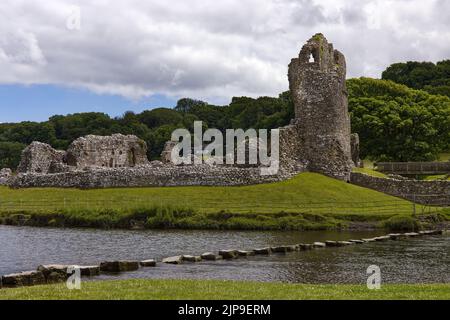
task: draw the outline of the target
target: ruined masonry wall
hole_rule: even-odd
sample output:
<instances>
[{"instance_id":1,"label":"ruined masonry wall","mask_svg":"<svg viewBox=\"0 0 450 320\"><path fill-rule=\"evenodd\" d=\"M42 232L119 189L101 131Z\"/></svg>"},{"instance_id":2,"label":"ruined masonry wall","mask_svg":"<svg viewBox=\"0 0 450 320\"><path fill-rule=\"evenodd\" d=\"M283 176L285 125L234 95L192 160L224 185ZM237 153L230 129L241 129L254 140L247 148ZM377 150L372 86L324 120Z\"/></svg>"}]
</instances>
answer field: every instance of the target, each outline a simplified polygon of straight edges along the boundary
<instances>
[{"instance_id":1,"label":"ruined masonry wall","mask_svg":"<svg viewBox=\"0 0 450 320\"><path fill-rule=\"evenodd\" d=\"M130 168L101 169L51 174L30 174L20 175L12 178L10 182L10 187L15 188L44 187L83 188L141 187L186 186L229 186L246 185L281 181L290 178L299 172L282 172L275 176L260 176L260 168L241 168L229 166L210 166L206 165L186 166L162 165L155 166L148 165L139 167Z\"/></svg>"},{"instance_id":2,"label":"ruined masonry wall","mask_svg":"<svg viewBox=\"0 0 450 320\"><path fill-rule=\"evenodd\" d=\"M445 205L450 203L450 181L435 181L413 180L402 180L396 179L375 177L361 173L351 173L351 183L363 187L372 189L381 192L410 200L414 200L419 203L426 204Z\"/></svg>"}]
</instances>

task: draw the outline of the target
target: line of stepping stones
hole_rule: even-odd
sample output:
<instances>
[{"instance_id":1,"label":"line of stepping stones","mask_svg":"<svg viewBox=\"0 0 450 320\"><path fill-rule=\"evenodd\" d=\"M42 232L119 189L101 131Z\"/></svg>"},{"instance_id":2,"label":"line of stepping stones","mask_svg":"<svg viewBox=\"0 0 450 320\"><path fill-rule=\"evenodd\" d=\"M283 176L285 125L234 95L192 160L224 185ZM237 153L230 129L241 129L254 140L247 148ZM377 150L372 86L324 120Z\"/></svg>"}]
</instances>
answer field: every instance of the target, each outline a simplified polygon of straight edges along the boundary
<instances>
[{"instance_id":1,"label":"line of stepping stones","mask_svg":"<svg viewBox=\"0 0 450 320\"><path fill-rule=\"evenodd\" d=\"M423 236L428 235L439 235L445 232L442 230L429 230L416 233L394 233L373 238L358 239L354 239L347 241L335 241L315 242L311 244L300 244L260 248L248 251L240 250L220 250L217 254L210 252L205 253L199 256L191 255L182 255L164 258L160 262L168 264L181 264L185 262L215 261L225 259L232 259L257 255L269 255L272 253L286 253L290 252L311 250L316 248L335 247L340 247L352 245L391 240L398 240L406 238ZM41 265L34 271L29 271L1 276L0 288L27 286L65 282L68 278L68 269L75 266L68 265ZM100 265L86 266L78 266L81 276L86 276L91 277L100 275L100 273L117 273L137 270L141 267L155 267L158 262L154 259L139 261L108 261L100 263Z\"/></svg>"}]
</instances>

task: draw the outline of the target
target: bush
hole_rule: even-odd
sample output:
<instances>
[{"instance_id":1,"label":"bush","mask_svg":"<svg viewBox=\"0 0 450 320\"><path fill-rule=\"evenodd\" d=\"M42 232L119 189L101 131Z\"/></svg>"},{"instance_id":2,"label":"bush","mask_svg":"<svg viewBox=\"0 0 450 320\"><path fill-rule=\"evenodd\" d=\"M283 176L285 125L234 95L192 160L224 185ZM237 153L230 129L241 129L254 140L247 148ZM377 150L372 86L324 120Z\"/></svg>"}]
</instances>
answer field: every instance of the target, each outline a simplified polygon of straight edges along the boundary
<instances>
[{"instance_id":1,"label":"bush","mask_svg":"<svg viewBox=\"0 0 450 320\"><path fill-rule=\"evenodd\" d=\"M419 221L410 216L406 215L397 215L390 218L383 223L383 226L387 229L391 231L417 231L419 230L421 226Z\"/></svg>"}]
</instances>

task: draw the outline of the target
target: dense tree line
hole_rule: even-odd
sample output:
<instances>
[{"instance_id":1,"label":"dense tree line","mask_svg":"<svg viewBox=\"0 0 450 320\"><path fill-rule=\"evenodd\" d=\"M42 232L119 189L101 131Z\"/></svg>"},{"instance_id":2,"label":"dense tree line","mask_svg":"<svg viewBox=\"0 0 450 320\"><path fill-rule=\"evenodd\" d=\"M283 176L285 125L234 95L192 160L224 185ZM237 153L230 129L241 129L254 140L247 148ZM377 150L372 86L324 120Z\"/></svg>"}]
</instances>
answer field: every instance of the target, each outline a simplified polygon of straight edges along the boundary
<instances>
[{"instance_id":1,"label":"dense tree line","mask_svg":"<svg viewBox=\"0 0 450 320\"><path fill-rule=\"evenodd\" d=\"M382 79L387 80L391 80L397 83L406 85L411 88L424 90L432 94L450 96L450 60L443 60L435 64L431 62L417 62L395 63L388 67L382 74Z\"/></svg>"},{"instance_id":2,"label":"dense tree line","mask_svg":"<svg viewBox=\"0 0 450 320\"><path fill-rule=\"evenodd\" d=\"M172 131L177 128L186 128L192 131L194 121L202 120L205 128L216 128L223 130L230 128L265 128L270 129L287 125L294 116L293 104L289 92L285 92L276 97L263 97L256 99L245 97L234 97L229 105L223 106L212 105L205 102L186 98L179 100L174 109L159 108L138 113L127 112L121 117L112 118L105 113L80 113L63 116L57 115L44 122L26 122L11 124L0 124L0 167L15 168L19 162L21 150L32 141L39 141L47 143L58 149L65 149L75 139L88 134L107 135L116 133L134 134L146 141L149 147L148 157L152 159L158 158L166 141L170 139ZM362 157L377 160L395 160L400 161L433 160L439 152L450 149L450 98L412 89L389 81L362 78L348 80L349 98L349 106L352 122L352 131L360 134Z\"/></svg>"}]
</instances>

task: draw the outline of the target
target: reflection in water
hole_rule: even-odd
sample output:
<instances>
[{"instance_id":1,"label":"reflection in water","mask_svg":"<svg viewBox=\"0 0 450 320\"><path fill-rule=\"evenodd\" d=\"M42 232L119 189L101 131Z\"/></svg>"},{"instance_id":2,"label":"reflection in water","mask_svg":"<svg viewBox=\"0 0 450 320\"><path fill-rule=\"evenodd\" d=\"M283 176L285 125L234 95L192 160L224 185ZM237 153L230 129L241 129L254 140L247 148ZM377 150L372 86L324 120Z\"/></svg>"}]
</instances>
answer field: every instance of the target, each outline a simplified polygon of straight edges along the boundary
<instances>
[{"instance_id":1,"label":"reflection in water","mask_svg":"<svg viewBox=\"0 0 450 320\"><path fill-rule=\"evenodd\" d=\"M177 266L160 264L155 268L143 268L138 271L114 276L101 275L101 279L122 278L188 278L294 282L301 283L365 283L367 278L366 271L367 267L374 264L380 266L384 283L413 283L450 282L449 260L450 236L427 237L378 243L370 243L339 248L329 248L286 254L275 254L267 257L259 256L228 261L206 262ZM250 249L260 247L330 240L344 240L381 235L381 231L369 232L338 232L332 231L310 232L279 232L197 231L143 231L33 228L0 226L0 275L33 269L41 264L59 263L64 264L97 264L104 260L128 259L135 260L155 258L160 259L167 256L183 254L195 254L222 249Z\"/></svg>"}]
</instances>

